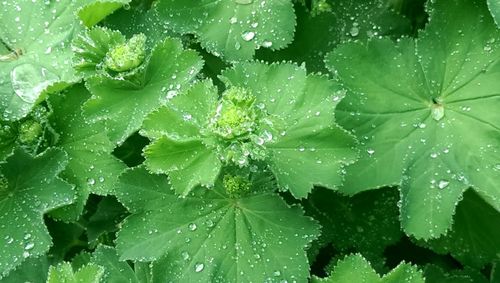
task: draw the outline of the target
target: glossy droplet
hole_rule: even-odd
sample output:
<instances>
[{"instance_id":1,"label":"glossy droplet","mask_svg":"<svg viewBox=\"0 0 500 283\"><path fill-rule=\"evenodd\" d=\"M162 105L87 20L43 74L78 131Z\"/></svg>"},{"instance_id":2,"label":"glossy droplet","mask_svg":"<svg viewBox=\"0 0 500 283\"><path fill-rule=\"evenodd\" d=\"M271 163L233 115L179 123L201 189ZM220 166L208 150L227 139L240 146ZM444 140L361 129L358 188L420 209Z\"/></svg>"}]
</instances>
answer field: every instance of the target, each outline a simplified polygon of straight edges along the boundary
<instances>
[{"instance_id":1,"label":"glossy droplet","mask_svg":"<svg viewBox=\"0 0 500 283\"><path fill-rule=\"evenodd\" d=\"M438 188L443 189L447 187L449 185L449 181L444 180L440 180L438 183Z\"/></svg>"},{"instance_id":2,"label":"glossy droplet","mask_svg":"<svg viewBox=\"0 0 500 283\"><path fill-rule=\"evenodd\" d=\"M24 248L26 250L28 250L33 249L34 245L34 243L27 243Z\"/></svg>"},{"instance_id":3,"label":"glossy droplet","mask_svg":"<svg viewBox=\"0 0 500 283\"><path fill-rule=\"evenodd\" d=\"M432 106L431 111L431 115L433 119L437 121L441 120L444 116L444 108L443 106L439 104L436 104Z\"/></svg>"},{"instance_id":4,"label":"glossy droplet","mask_svg":"<svg viewBox=\"0 0 500 283\"><path fill-rule=\"evenodd\" d=\"M262 44L263 47L268 48L272 46L274 44L270 41L264 41Z\"/></svg>"},{"instance_id":5,"label":"glossy droplet","mask_svg":"<svg viewBox=\"0 0 500 283\"><path fill-rule=\"evenodd\" d=\"M370 155L373 155L375 152L375 150L370 148L371 149L367 149L367 153Z\"/></svg>"},{"instance_id":6,"label":"glossy droplet","mask_svg":"<svg viewBox=\"0 0 500 283\"><path fill-rule=\"evenodd\" d=\"M349 32L351 36L355 37L356 36L359 34L359 28L354 26L350 29L350 32Z\"/></svg>"},{"instance_id":7,"label":"glossy droplet","mask_svg":"<svg viewBox=\"0 0 500 283\"><path fill-rule=\"evenodd\" d=\"M188 226L188 227L190 231L195 231L197 229L197 225L194 223L190 223Z\"/></svg>"},{"instance_id":8,"label":"glossy droplet","mask_svg":"<svg viewBox=\"0 0 500 283\"><path fill-rule=\"evenodd\" d=\"M53 73L42 67L33 65L33 64L26 63L16 66L11 72L11 81L14 92L20 99L27 103L34 103L38 98L42 91L43 91L49 86L57 81L58 81L59 77Z\"/></svg>"},{"instance_id":9,"label":"glossy droplet","mask_svg":"<svg viewBox=\"0 0 500 283\"><path fill-rule=\"evenodd\" d=\"M253 0L235 0L235 3L242 5L245 5L253 3Z\"/></svg>"},{"instance_id":10,"label":"glossy droplet","mask_svg":"<svg viewBox=\"0 0 500 283\"><path fill-rule=\"evenodd\" d=\"M87 184L92 185L94 185L96 183L95 179L92 178L88 178L87 180Z\"/></svg>"},{"instance_id":11,"label":"glossy droplet","mask_svg":"<svg viewBox=\"0 0 500 283\"><path fill-rule=\"evenodd\" d=\"M184 260L188 260L190 257L188 252L187 251L183 251L181 254L181 255L183 259Z\"/></svg>"},{"instance_id":12,"label":"glossy droplet","mask_svg":"<svg viewBox=\"0 0 500 283\"><path fill-rule=\"evenodd\" d=\"M202 263L196 263L195 266L195 272L199 272L203 271L204 267L204 264Z\"/></svg>"},{"instance_id":13,"label":"glossy droplet","mask_svg":"<svg viewBox=\"0 0 500 283\"><path fill-rule=\"evenodd\" d=\"M244 32L242 35L243 40L247 41L251 41L255 37L255 33L251 31L247 31L248 32Z\"/></svg>"}]
</instances>

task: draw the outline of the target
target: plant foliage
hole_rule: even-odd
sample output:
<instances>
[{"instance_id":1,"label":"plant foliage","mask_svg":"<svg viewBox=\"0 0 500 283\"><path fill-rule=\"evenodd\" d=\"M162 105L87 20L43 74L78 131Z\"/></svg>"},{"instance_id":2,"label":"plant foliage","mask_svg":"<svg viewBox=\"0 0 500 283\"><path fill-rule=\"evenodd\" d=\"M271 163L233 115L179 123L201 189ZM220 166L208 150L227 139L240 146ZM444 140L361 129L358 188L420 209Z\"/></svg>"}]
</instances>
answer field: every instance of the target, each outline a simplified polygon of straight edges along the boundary
<instances>
[{"instance_id":1,"label":"plant foliage","mask_svg":"<svg viewBox=\"0 0 500 283\"><path fill-rule=\"evenodd\" d=\"M431 282L497 282L499 278L500 240L500 1L496 0L29 0L9 0L0 4L0 243L0 282L80 283L247 282Z\"/></svg>"}]
</instances>

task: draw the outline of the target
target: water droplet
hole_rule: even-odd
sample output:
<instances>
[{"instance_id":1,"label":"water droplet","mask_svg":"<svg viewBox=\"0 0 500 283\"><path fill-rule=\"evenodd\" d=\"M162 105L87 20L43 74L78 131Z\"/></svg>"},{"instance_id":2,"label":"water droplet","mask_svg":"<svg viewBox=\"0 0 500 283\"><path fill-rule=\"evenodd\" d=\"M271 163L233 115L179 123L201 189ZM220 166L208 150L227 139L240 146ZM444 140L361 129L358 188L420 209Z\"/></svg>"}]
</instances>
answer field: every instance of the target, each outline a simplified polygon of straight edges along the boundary
<instances>
[{"instance_id":1,"label":"water droplet","mask_svg":"<svg viewBox=\"0 0 500 283\"><path fill-rule=\"evenodd\" d=\"M426 124L424 123L419 123L417 126L422 129L426 128Z\"/></svg>"},{"instance_id":2,"label":"water droplet","mask_svg":"<svg viewBox=\"0 0 500 283\"><path fill-rule=\"evenodd\" d=\"M24 258L26 258L30 256L30 253L28 251L24 251L22 255L23 255Z\"/></svg>"},{"instance_id":3,"label":"water droplet","mask_svg":"<svg viewBox=\"0 0 500 283\"><path fill-rule=\"evenodd\" d=\"M436 153L431 153L430 156L432 158L437 158L438 154Z\"/></svg>"},{"instance_id":4,"label":"water droplet","mask_svg":"<svg viewBox=\"0 0 500 283\"><path fill-rule=\"evenodd\" d=\"M242 34L242 36L243 40L247 41L251 41L255 36L255 33L251 31L247 31Z\"/></svg>"},{"instance_id":5,"label":"water droplet","mask_svg":"<svg viewBox=\"0 0 500 283\"><path fill-rule=\"evenodd\" d=\"M98 179L100 183L103 183L105 180L106 179L102 176L99 176Z\"/></svg>"},{"instance_id":6,"label":"water droplet","mask_svg":"<svg viewBox=\"0 0 500 283\"><path fill-rule=\"evenodd\" d=\"M449 181L444 180L440 180L438 183L438 188L443 189L447 187L449 185Z\"/></svg>"},{"instance_id":7,"label":"water droplet","mask_svg":"<svg viewBox=\"0 0 500 283\"><path fill-rule=\"evenodd\" d=\"M175 90L170 90L168 91L167 91L166 95L166 99L171 99L176 96L177 96L178 92Z\"/></svg>"},{"instance_id":8,"label":"water droplet","mask_svg":"<svg viewBox=\"0 0 500 283\"><path fill-rule=\"evenodd\" d=\"M437 121L441 120L444 116L444 108L442 105L438 104L434 104L431 109L431 115L433 119Z\"/></svg>"},{"instance_id":9,"label":"water droplet","mask_svg":"<svg viewBox=\"0 0 500 283\"><path fill-rule=\"evenodd\" d=\"M209 219L209 220L206 221L207 228L208 226L210 228L214 226L214 222L213 221Z\"/></svg>"},{"instance_id":10,"label":"water droplet","mask_svg":"<svg viewBox=\"0 0 500 283\"><path fill-rule=\"evenodd\" d=\"M367 152L369 155L373 155L375 151L374 149L369 148L368 150L367 148Z\"/></svg>"},{"instance_id":11,"label":"water droplet","mask_svg":"<svg viewBox=\"0 0 500 283\"><path fill-rule=\"evenodd\" d=\"M235 3L243 5L245 5L253 3L253 0L235 0Z\"/></svg>"},{"instance_id":12,"label":"water droplet","mask_svg":"<svg viewBox=\"0 0 500 283\"><path fill-rule=\"evenodd\" d=\"M24 239L26 240L31 238L32 235L29 233L28 233L24 235Z\"/></svg>"},{"instance_id":13,"label":"water droplet","mask_svg":"<svg viewBox=\"0 0 500 283\"><path fill-rule=\"evenodd\" d=\"M96 184L95 183L95 179L91 178L88 178L87 180L87 184L92 185Z\"/></svg>"},{"instance_id":14,"label":"water droplet","mask_svg":"<svg viewBox=\"0 0 500 283\"><path fill-rule=\"evenodd\" d=\"M190 114L184 114L183 116L183 120L186 121L191 120L192 119L192 115Z\"/></svg>"},{"instance_id":15,"label":"water droplet","mask_svg":"<svg viewBox=\"0 0 500 283\"><path fill-rule=\"evenodd\" d=\"M188 260L190 257L188 252L187 251L183 251L181 254L181 255L183 259L184 260Z\"/></svg>"},{"instance_id":16,"label":"water droplet","mask_svg":"<svg viewBox=\"0 0 500 283\"><path fill-rule=\"evenodd\" d=\"M190 223L188 226L188 227L190 231L195 231L197 229L197 225L194 223Z\"/></svg>"},{"instance_id":17,"label":"water droplet","mask_svg":"<svg viewBox=\"0 0 500 283\"><path fill-rule=\"evenodd\" d=\"M199 272L203 271L204 267L204 264L202 263L196 263L195 266L195 272Z\"/></svg>"},{"instance_id":18,"label":"water droplet","mask_svg":"<svg viewBox=\"0 0 500 283\"><path fill-rule=\"evenodd\" d=\"M29 250L33 248L34 247L34 243L27 243L24 248L25 250Z\"/></svg>"},{"instance_id":19,"label":"water droplet","mask_svg":"<svg viewBox=\"0 0 500 283\"><path fill-rule=\"evenodd\" d=\"M356 37L359 33L359 28L355 26L353 26L350 30L350 32L349 32L351 36Z\"/></svg>"},{"instance_id":20,"label":"water droplet","mask_svg":"<svg viewBox=\"0 0 500 283\"><path fill-rule=\"evenodd\" d=\"M270 41L264 41L262 44L263 47L268 48L272 46L274 44Z\"/></svg>"},{"instance_id":21,"label":"water droplet","mask_svg":"<svg viewBox=\"0 0 500 283\"><path fill-rule=\"evenodd\" d=\"M22 100L27 103L34 103L38 98L42 91L43 91L49 86L54 83L59 79L58 76L44 68L27 63L16 66L12 71L10 75L11 77L12 87L16 95Z\"/></svg>"},{"instance_id":22,"label":"water droplet","mask_svg":"<svg viewBox=\"0 0 500 283\"><path fill-rule=\"evenodd\" d=\"M278 270L277 270L273 272L273 275L277 277L281 275L281 272Z\"/></svg>"},{"instance_id":23,"label":"water droplet","mask_svg":"<svg viewBox=\"0 0 500 283\"><path fill-rule=\"evenodd\" d=\"M229 20L230 23L233 24L237 23L237 18L235 17L231 17Z\"/></svg>"}]
</instances>

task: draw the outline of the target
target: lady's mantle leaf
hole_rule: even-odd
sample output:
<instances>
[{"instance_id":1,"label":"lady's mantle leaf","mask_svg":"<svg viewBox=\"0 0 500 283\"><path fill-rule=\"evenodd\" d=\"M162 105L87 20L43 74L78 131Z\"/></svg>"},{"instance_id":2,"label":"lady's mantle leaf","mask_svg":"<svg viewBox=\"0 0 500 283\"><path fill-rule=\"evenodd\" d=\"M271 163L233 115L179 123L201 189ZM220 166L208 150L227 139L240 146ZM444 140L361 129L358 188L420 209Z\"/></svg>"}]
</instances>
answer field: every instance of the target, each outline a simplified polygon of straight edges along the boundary
<instances>
[{"instance_id":1,"label":"lady's mantle leaf","mask_svg":"<svg viewBox=\"0 0 500 283\"><path fill-rule=\"evenodd\" d=\"M464 190L471 186L494 207L500 211L500 192L497 187L500 182L500 153L498 149L500 133L497 123L500 119L500 79L500 33L489 16L484 2L479 0L436 0L433 5L430 23L415 42L409 39L402 39L397 44L385 39L374 40L365 45L353 43L342 45L327 56L327 64L340 78L349 92L336 111L340 124L353 131L362 142L362 160L347 169L347 176L343 191L351 194L381 186L401 184L401 219L405 232L419 238L429 238L438 236L450 228L455 207Z\"/></svg>"},{"instance_id":2,"label":"lady's mantle leaf","mask_svg":"<svg viewBox=\"0 0 500 283\"><path fill-rule=\"evenodd\" d=\"M36 258L29 258L14 270L11 271L7 276L0 279L0 282L5 283L33 282L46 282L48 270L50 265L47 256L41 256Z\"/></svg>"},{"instance_id":3,"label":"lady's mantle leaf","mask_svg":"<svg viewBox=\"0 0 500 283\"><path fill-rule=\"evenodd\" d=\"M295 25L295 18L293 6L290 0L273 1L257 0L166 0L157 2L155 8L168 25L180 34L193 33L198 37L203 47L215 55L221 55L227 60L231 61L248 60L252 58L256 49L262 46L276 50L284 47L292 41Z\"/></svg>"},{"instance_id":4,"label":"lady's mantle leaf","mask_svg":"<svg viewBox=\"0 0 500 283\"><path fill-rule=\"evenodd\" d=\"M125 261L120 261L115 249L111 247L100 245L96 249L92 255L91 262L104 268L105 272L101 282L112 283L120 283L125 282L134 283L145 282L138 279L134 271L129 264Z\"/></svg>"},{"instance_id":5,"label":"lady's mantle leaf","mask_svg":"<svg viewBox=\"0 0 500 283\"><path fill-rule=\"evenodd\" d=\"M69 47L72 38L82 27L75 15L76 11L87 4L95 2L91 0L72 0L50 1L37 0L27 1L14 0L3 2L0 11L0 46L5 44L9 54L0 53L0 110L6 119L14 120L26 116L34 105L44 99L44 93L59 90L68 84L75 82L79 79L71 69L71 51Z\"/></svg>"},{"instance_id":6,"label":"lady's mantle leaf","mask_svg":"<svg viewBox=\"0 0 500 283\"><path fill-rule=\"evenodd\" d=\"M55 208L72 203L74 196L72 186L57 177L67 163L67 158L64 152L58 149L49 149L44 154L34 157L18 149L0 165L0 238L3 247L0 251L0 276L6 275L9 271L22 263L26 258L39 256L47 252L51 244L51 239L42 218L43 214Z\"/></svg>"},{"instance_id":7,"label":"lady's mantle leaf","mask_svg":"<svg viewBox=\"0 0 500 283\"><path fill-rule=\"evenodd\" d=\"M474 192L469 190L464 194L464 198L459 204L457 208L457 212L454 218L453 229L446 234L437 239L430 240L426 243L422 241L422 245L430 247L436 252L443 254L450 254L465 265L480 268L487 264L500 259L500 229L498 229L498 223L500 223L500 213L486 203Z\"/></svg>"},{"instance_id":8,"label":"lady's mantle leaf","mask_svg":"<svg viewBox=\"0 0 500 283\"><path fill-rule=\"evenodd\" d=\"M89 264L82 267L75 272L72 267L70 263L64 262L56 266L51 266L49 269L47 283L97 283L102 282L101 280L104 274L104 268L100 266L93 264Z\"/></svg>"},{"instance_id":9,"label":"lady's mantle leaf","mask_svg":"<svg viewBox=\"0 0 500 283\"><path fill-rule=\"evenodd\" d=\"M78 16L88 28L98 23L102 20L107 16L123 6L129 5L132 0L98 0L88 5L78 11Z\"/></svg>"},{"instance_id":10,"label":"lady's mantle leaf","mask_svg":"<svg viewBox=\"0 0 500 283\"><path fill-rule=\"evenodd\" d=\"M65 220L76 220L81 213L88 197L89 193L105 195L111 192L119 175L126 166L111 154L114 148L114 144L109 139L102 121L91 123L87 122L82 115L81 106L91 95L83 86L76 86L65 92L51 96L49 101L53 109L51 120L54 129L59 135L57 146L65 150L69 158L69 162L62 174L69 182L76 185L77 199L74 204L55 211L51 214Z\"/></svg>"},{"instance_id":11,"label":"lady's mantle leaf","mask_svg":"<svg viewBox=\"0 0 500 283\"><path fill-rule=\"evenodd\" d=\"M496 0L487 0L488 6L489 9L498 27L500 28L500 1Z\"/></svg>"},{"instance_id":12,"label":"lady's mantle leaf","mask_svg":"<svg viewBox=\"0 0 500 283\"><path fill-rule=\"evenodd\" d=\"M96 74L96 71L104 65L104 61L109 50L118 45L124 43L126 39L120 32L101 27L95 27L78 34L72 42L72 49L74 53L74 68L85 77L89 77Z\"/></svg>"},{"instance_id":13,"label":"lady's mantle leaf","mask_svg":"<svg viewBox=\"0 0 500 283\"><path fill-rule=\"evenodd\" d=\"M289 190L298 198L306 197L314 185L321 185L331 188L340 185L343 166L352 162L356 155L353 147L355 143L353 137L336 125L333 113L335 106L342 96L333 83L324 77L316 75L306 75L305 70L292 64L268 65L261 63L244 63L224 72L221 78L228 89L219 100L216 89L209 81L198 83L187 93L176 97L167 102L167 106L154 113L145 121L142 133L151 138L156 139L145 151L147 167L156 172L169 172L174 189L178 192L186 194L197 184L211 185L217 176L222 163L237 165L241 167L251 166L254 160L267 162L276 177L281 188Z\"/></svg>"},{"instance_id":14,"label":"lady's mantle leaf","mask_svg":"<svg viewBox=\"0 0 500 283\"><path fill-rule=\"evenodd\" d=\"M411 283L424 283L425 281L421 272L415 267L409 264L402 263L395 268L390 272L382 277L380 277L365 259L360 254L355 254L345 258L336 264L329 277L323 279L315 277L313 278L312 283L349 283L353 282L362 283L398 283L402 282Z\"/></svg>"},{"instance_id":15,"label":"lady's mantle leaf","mask_svg":"<svg viewBox=\"0 0 500 283\"><path fill-rule=\"evenodd\" d=\"M145 168L135 168L127 171L121 177L117 190L117 198L134 214L126 219L121 230L118 234L117 248L122 260L128 259L142 261L159 260L153 264L153 277L158 278L159 282L213 282L221 280L231 282L257 282L287 280L305 281L310 273L304 249L318 234L318 226L310 218L304 217L301 209L296 206L290 207L277 195L266 191L239 198L232 198L227 195L220 181L210 190L200 187L185 198L178 198L170 188L164 175L150 175Z\"/></svg>"},{"instance_id":16,"label":"lady's mantle leaf","mask_svg":"<svg viewBox=\"0 0 500 283\"><path fill-rule=\"evenodd\" d=\"M311 2L322 8L314 8L310 12L304 5L298 4L294 5L297 18L297 25L293 42L284 49L277 51L263 49L257 50L257 58L276 62L286 60L292 60L298 63L305 62L308 72L326 72L324 61L325 55L341 42L357 40L365 41L376 36L401 36L409 31L409 21L394 12L386 0L365 0L361 2L357 0L322 0Z\"/></svg>"},{"instance_id":17,"label":"lady's mantle leaf","mask_svg":"<svg viewBox=\"0 0 500 283\"><path fill-rule=\"evenodd\" d=\"M202 62L197 53L191 50L183 50L180 41L173 39L166 39L154 48L150 57L146 59L143 76L139 73L136 77L141 77L138 82L120 80L109 76L98 76L90 78L87 85L93 95L91 99L85 103L84 108L85 113L92 121L101 120L106 120L112 141L122 143L129 135L138 130L147 114L164 104L167 98L176 95L201 69Z\"/></svg>"}]
</instances>

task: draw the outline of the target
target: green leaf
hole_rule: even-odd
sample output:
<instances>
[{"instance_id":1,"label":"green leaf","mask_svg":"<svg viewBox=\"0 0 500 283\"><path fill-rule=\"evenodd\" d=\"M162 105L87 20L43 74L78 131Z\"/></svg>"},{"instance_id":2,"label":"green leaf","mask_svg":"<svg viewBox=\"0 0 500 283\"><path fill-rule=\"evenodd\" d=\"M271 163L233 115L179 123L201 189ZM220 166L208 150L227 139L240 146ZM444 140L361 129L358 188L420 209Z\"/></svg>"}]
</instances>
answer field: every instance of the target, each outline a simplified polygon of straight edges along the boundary
<instances>
[{"instance_id":1,"label":"green leaf","mask_svg":"<svg viewBox=\"0 0 500 283\"><path fill-rule=\"evenodd\" d=\"M47 278L47 274L49 267L49 262L46 256L41 256L37 258L29 258L14 270L9 273L6 277L0 277L0 282L5 283L33 282L36 283L41 282L39 283L45 282Z\"/></svg>"},{"instance_id":2,"label":"green leaf","mask_svg":"<svg viewBox=\"0 0 500 283\"><path fill-rule=\"evenodd\" d=\"M104 274L104 268L100 266L92 264L87 265L74 272L71 264L67 262L64 262L56 266L51 266L49 269L47 283L99 283Z\"/></svg>"},{"instance_id":3,"label":"green leaf","mask_svg":"<svg viewBox=\"0 0 500 283\"><path fill-rule=\"evenodd\" d=\"M91 99L84 104L84 112L91 121L106 120L110 133L110 137L113 142L121 143L130 135L139 129L146 115L158 108L165 103L167 97L176 95L191 81L201 68L202 62L197 53L191 50L183 50L179 41L174 39L166 39L155 47L147 61L142 80L136 82L124 81L102 76L93 77L88 80L87 86L93 95Z\"/></svg>"},{"instance_id":4,"label":"green leaf","mask_svg":"<svg viewBox=\"0 0 500 283\"><path fill-rule=\"evenodd\" d=\"M355 0L336 0L334 1L317 1L323 3L325 11L320 12L313 8L310 12L304 5L296 4L295 9L297 17L297 25L293 42L284 49L276 51L261 48L257 52L257 58L275 62L286 60L292 60L298 63L304 62L309 72L326 72L327 70L324 64L324 56L341 42L350 41L365 41L376 36L386 36L397 37L409 32L409 21L394 12L385 0L366 0L361 3Z\"/></svg>"},{"instance_id":5,"label":"green leaf","mask_svg":"<svg viewBox=\"0 0 500 283\"><path fill-rule=\"evenodd\" d=\"M450 254L465 265L475 267L479 269L496 260L500 260L500 231L497 224L500 223L500 212L496 210L485 202L482 198L469 189L464 195L464 199L459 203L451 231L439 238L431 240L426 243L422 242L423 245L429 247L434 251L441 254Z\"/></svg>"},{"instance_id":6,"label":"green leaf","mask_svg":"<svg viewBox=\"0 0 500 283\"><path fill-rule=\"evenodd\" d=\"M348 90L348 95L339 105L336 113L340 124L354 132L362 142L362 156L359 162L347 168L347 176L342 191L351 194L388 185L401 185L401 219L404 230L417 238L430 238L438 236L450 228L456 204L465 190L471 186L494 207L500 210L500 194L497 188L500 153L494 146L498 141L500 130L496 125L500 115L496 110L500 105L500 81L496 79L500 73L500 32L487 15L486 4L478 0L464 1L436 0L432 6L431 21L417 40L401 39L396 44L386 39L376 39L366 44L354 43L344 44L327 56L327 65L337 75Z\"/></svg>"},{"instance_id":7,"label":"green leaf","mask_svg":"<svg viewBox=\"0 0 500 283\"><path fill-rule=\"evenodd\" d=\"M293 280L304 282L309 274L309 265L303 249L318 235L318 227L316 223L303 215L302 209L297 206L290 207L278 196L268 191L265 184L254 183L253 191L264 190L241 198L231 198L226 194L220 181L216 183L213 189L198 187L195 191L184 198L179 199L170 188L164 175L151 175L142 167L127 170L121 177L117 191L118 199L134 214L126 219L121 230L118 234L117 248L122 260L156 261L153 265L153 278L159 282L212 282L220 280L233 282ZM262 174L256 174L255 180L262 180Z\"/></svg>"},{"instance_id":8,"label":"green leaf","mask_svg":"<svg viewBox=\"0 0 500 283\"><path fill-rule=\"evenodd\" d=\"M100 245L96 249L92 255L91 262L97 265L104 267L105 271L106 271L102 279L102 282L111 283L119 283L126 282L133 283L144 282L139 280L136 276L134 271L129 264L125 261L120 261L115 249L112 247Z\"/></svg>"},{"instance_id":9,"label":"green leaf","mask_svg":"<svg viewBox=\"0 0 500 283\"><path fill-rule=\"evenodd\" d=\"M221 78L227 86L238 86L248 88L257 98L257 104L261 103L270 116L275 116L286 124L282 129L275 134L267 146L268 154L266 160L277 179L280 188L289 190L296 198L305 198L315 184L331 188L339 186L342 182L342 172L344 165L352 163L356 158L355 139L335 123L334 110L338 102L342 99L344 92L334 83L323 76L317 75L306 75L305 69L289 64L276 64L268 65L260 63L248 63L238 65L222 74Z\"/></svg>"},{"instance_id":10,"label":"green leaf","mask_svg":"<svg viewBox=\"0 0 500 283\"><path fill-rule=\"evenodd\" d=\"M84 7L77 12L79 17L88 28L98 23L102 20L107 16L123 6L125 7L128 6L131 0L98 0L89 5Z\"/></svg>"},{"instance_id":11,"label":"green leaf","mask_svg":"<svg viewBox=\"0 0 500 283\"><path fill-rule=\"evenodd\" d=\"M496 23L498 28L500 28L500 1L496 0L487 0L489 10L494 19L495 23Z\"/></svg>"},{"instance_id":12,"label":"green leaf","mask_svg":"<svg viewBox=\"0 0 500 283\"><path fill-rule=\"evenodd\" d=\"M213 54L222 56L225 60L232 61L248 60L252 58L256 49L263 47L275 50L283 48L292 41L295 27L295 16L291 0L275 1L241 0L205 0L201 1L191 0L167 0L156 3L155 8L168 25L175 31L182 34L195 34L205 49Z\"/></svg>"},{"instance_id":13,"label":"green leaf","mask_svg":"<svg viewBox=\"0 0 500 283\"><path fill-rule=\"evenodd\" d=\"M46 253L51 245L51 239L42 218L43 214L58 207L72 203L74 196L73 187L56 176L63 170L67 163L67 156L63 151L56 149L50 149L41 155L34 157L17 148L14 154L8 157L4 163L0 163L0 190L0 237L3 247L0 251L0 275L4 276L11 270L22 263L27 257L36 257Z\"/></svg>"},{"instance_id":14,"label":"green leaf","mask_svg":"<svg viewBox=\"0 0 500 283\"><path fill-rule=\"evenodd\" d=\"M427 283L488 283L489 281L482 275L480 271L473 270L467 267L465 270L452 270L451 272L447 272L443 271L440 267L433 265L427 265L424 269L424 275ZM493 283L494 281L490 281Z\"/></svg>"},{"instance_id":15,"label":"green leaf","mask_svg":"<svg viewBox=\"0 0 500 283\"><path fill-rule=\"evenodd\" d=\"M221 168L221 163L217 157L216 154L207 149L205 145L199 140L183 141L177 141L169 139L165 137L158 140L153 144L145 149L145 153L148 157L146 163L149 169L156 173L169 173L170 181L176 192L185 196L193 188L197 185L209 186L213 184L218 175Z\"/></svg>"},{"instance_id":16,"label":"green leaf","mask_svg":"<svg viewBox=\"0 0 500 283\"><path fill-rule=\"evenodd\" d=\"M45 94L57 91L79 80L70 67L72 54L69 45L73 35L81 29L79 21L74 15L76 11L86 4L93 1L88 0L34 1L23 1L16 0L5 2L0 11L0 41L8 48L10 60L0 60L2 66L0 70L0 110L3 114L3 118L11 120L17 120L27 115L34 106L45 98Z\"/></svg>"},{"instance_id":17,"label":"green leaf","mask_svg":"<svg viewBox=\"0 0 500 283\"><path fill-rule=\"evenodd\" d=\"M54 129L59 135L57 146L65 150L69 158L69 162L62 176L75 185L77 190L77 201L70 206L65 207L53 212L57 218L69 221L76 220L81 213L88 197L89 193L105 195L111 192L118 177L126 166L111 154L115 146L109 139L103 122L90 123L85 120L80 107L91 95L83 86L79 85L59 94L52 95L49 100L53 110L51 121Z\"/></svg>"},{"instance_id":18,"label":"green leaf","mask_svg":"<svg viewBox=\"0 0 500 283\"><path fill-rule=\"evenodd\" d=\"M413 283L423 283L425 282L421 272L415 267L409 264L402 263L395 268L390 272L382 277L381 277L373 270L368 261L366 261L360 254L355 254L345 258L337 263L333 269L329 277L323 279L315 277L312 279L312 283L319 283L323 282L328 283L348 283L352 282L365 283L398 283L402 282Z\"/></svg>"},{"instance_id":19,"label":"green leaf","mask_svg":"<svg viewBox=\"0 0 500 283\"><path fill-rule=\"evenodd\" d=\"M125 42L125 37L120 32L101 27L96 27L89 30L86 30L76 36L72 43L72 49L74 53L74 68L86 78L96 74L96 71L102 66L107 54L109 50L116 46Z\"/></svg>"},{"instance_id":20,"label":"green leaf","mask_svg":"<svg viewBox=\"0 0 500 283\"><path fill-rule=\"evenodd\" d=\"M146 164L151 171L158 173L169 173L174 189L185 194L198 184L212 185L221 163L247 167L252 165L254 161L263 161L269 165L277 179L281 189L290 190L295 197L301 198L306 196L315 184L334 188L342 183L342 170L345 165L353 162L356 156L354 138L336 124L333 112L336 104L343 97L343 92L331 81L320 75L306 75L305 70L292 64L269 65L261 63L244 63L235 65L233 69L226 70L221 77L227 89L217 101L217 89L209 81L201 82L192 87L187 93L179 95L167 101L167 106L150 115L146 120L141 133L154 140L145 150ZM186 180L185 176L194 176L194 178Z\"/></svg>"}]
</instances>

